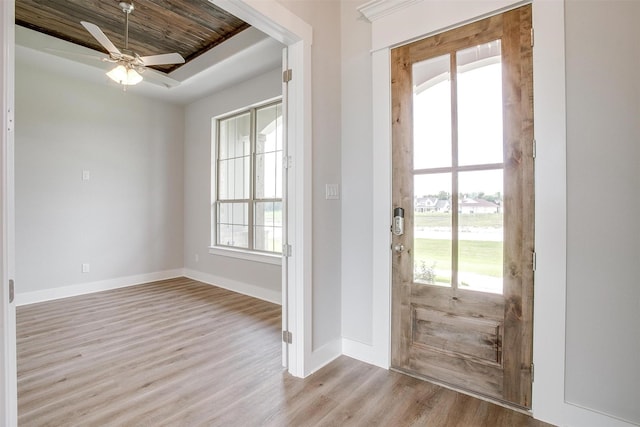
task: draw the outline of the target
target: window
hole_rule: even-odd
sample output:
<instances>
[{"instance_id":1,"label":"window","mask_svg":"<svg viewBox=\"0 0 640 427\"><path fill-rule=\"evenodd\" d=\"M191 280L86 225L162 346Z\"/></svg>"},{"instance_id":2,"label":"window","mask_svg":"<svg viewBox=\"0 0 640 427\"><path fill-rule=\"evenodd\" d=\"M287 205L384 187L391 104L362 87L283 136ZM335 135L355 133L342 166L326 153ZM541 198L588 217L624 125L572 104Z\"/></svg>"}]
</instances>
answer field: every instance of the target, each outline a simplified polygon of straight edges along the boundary
<instances>
[{"instance_id":1,"label":"window","mask_svg":"<svg viewBox=\"0 0 640 427\"><path fill-rule=\"evenodd\" d=\"M503 145L502 44L499 39L414 63L412 68L413 82L413 108L414 244L414 282L499 294L503 293L504 193L505 166Z\"/></svg>"},{"instance_id":2,"label":"window","mask_svg":"<svg viewBox=\"0 0 640 427\"><path fill-rule=\"evenodd\" d=\"M280 101L253 108L215 120L215 169L213 185L214 197L212 205L214 230L213 243L215 247L272 254L280 254L282 250L282 166L283 144L282 105Z\"/></svg>"}]
</instances>

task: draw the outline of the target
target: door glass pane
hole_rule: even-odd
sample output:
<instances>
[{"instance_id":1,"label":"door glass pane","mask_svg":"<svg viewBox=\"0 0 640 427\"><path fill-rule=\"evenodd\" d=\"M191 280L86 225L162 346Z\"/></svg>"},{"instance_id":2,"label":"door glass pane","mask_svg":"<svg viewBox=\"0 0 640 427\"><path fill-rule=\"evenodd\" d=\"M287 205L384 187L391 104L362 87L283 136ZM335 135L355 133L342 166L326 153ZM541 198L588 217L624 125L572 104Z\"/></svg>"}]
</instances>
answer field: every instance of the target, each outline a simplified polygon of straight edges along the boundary
<instances>
[{"instance_id":1,"label":"door glass pane","mask_svg":"<svg viewBox=\"0 0 640 427\"><path fill-rule=\"evenodd\" d=\"M500 40L490 42L457 52L457 94L458 134L458 157L459 165L503 163L502 92L502 80L501 47Z\"/></svg>"},{"instance_id":2,"label":"door glass pane","mask_svg":"<svg viewBox=\"0 0 640 427\"><path fill-rule=\"evenodd\" d=\"M413 86L413 131L414 169L424 169L451 166L451 97L450 74L450 55L446 55L413 64L412 70Z\"/></svg>"},{"instance_id":3,"label":"door glass pane","mask_svg":"<svg viewBox=\"0 0 640 427\"><path fill-rule=\"evenodd\" d=\"M504 237L503 224L503 169L498 170L463 172L459 173L458 230L459 241L458 245L458 288L462 289L502 294L503 290L503 241Z\"/></svg>"},{"instance_id":4,"label":"door glass pane","mask_svg":"<svg viewBox=\"0 0 640 427\"><path fill-rule=\"evenodd\" d=\"M444 286L451 286L452 217L451 206L451 173L433 174L418 175L414 177L414 254L413 258L414 268L414 283Z\"/></svg>"}]
</instances>

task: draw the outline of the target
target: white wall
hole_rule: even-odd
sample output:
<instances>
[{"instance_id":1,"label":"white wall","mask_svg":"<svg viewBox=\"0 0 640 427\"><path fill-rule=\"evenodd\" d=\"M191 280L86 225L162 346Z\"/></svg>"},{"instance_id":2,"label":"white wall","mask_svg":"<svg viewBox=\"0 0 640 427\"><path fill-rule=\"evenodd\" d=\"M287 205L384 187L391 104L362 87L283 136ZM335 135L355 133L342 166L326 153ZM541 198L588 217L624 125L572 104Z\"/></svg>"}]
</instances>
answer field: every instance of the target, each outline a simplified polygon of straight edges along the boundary
<instances>
[{"instance_id":1,"label":"white wall","mask_svg":"<svg viewBox=\"0 0 640 427\"><path fill-rule=\"evenodd\" d=\"M640 28L637 21L640 16L640 2L629 1L589 2L567 1L566 7L567 109L567 305L566 400L574 404L640 424L640 370L638 366L640 351L640 287L638 283L640 276L640 175L640 81L638 77L640 66ZM593 206L590 201L603 200L603 205Z\"/></svg>"},{"instance_id":2,"label":"white wall","mask_svg":"<svg viewBox=\"0 0 640 427\"><path fill-rule=\"evenodd\" d=\"M321 364L341 353L341 252L350 248L341 248L341 209L339 200L325 200L325 184L341 184L341 116L340 21L340 1L288 0L280 3L313 27L312 64L312 106L313 132L312 163L313 183L312 187L313 221L313 269L312 320L313 350ZM311 365L318 365L312 361Z\"/></svg>"},{"instance_id":3,"label":"white wall","mask_svg":"<svg viewBox=\"0 0 640 427\"><path fill-rule=\"evenodd\" d=\"M282 95L281 69L277 68L251 80L205 97L185 107L184 208L185 221L184 228L184 265L187 270L186 274L191 277L275 302L281 301L281 266L239 259L208 253L211 242L211 164L212 118L236 110L277 97Z\"/></svg>"},{"instance_id":4,"label":"white wall","mask_svg":"<svg viewBox=\"0 0 640 427\"><path fill-rule=\"evenodd\" d=\"M183 267L183 109L179 107L125 93L115 87L100 86L43 71L19 60L16 65L16 284L18 294L43 292L55 288L160 272ZM81 273L81 263L90 263L90 273ZM90 170L90 180L82 181L82 170Z\"/></svg>"},{"instance_id":5,"label":"white wall","mask_svg":"<svg viewBox=\"0 0 640 427\"><path fill-rule=\"evenodd\" d=\"M372 143L372 109L371 40L371 24L362 18L356 8L360 2L346 0L341 2L341 20L342 136L342 255L342 335L346 345L373 344L372 318L373 314L372 273L371 263L373 239L371 231L372 227L373 190L372 169L373 156Z\"/></svg>"}]
</instances>

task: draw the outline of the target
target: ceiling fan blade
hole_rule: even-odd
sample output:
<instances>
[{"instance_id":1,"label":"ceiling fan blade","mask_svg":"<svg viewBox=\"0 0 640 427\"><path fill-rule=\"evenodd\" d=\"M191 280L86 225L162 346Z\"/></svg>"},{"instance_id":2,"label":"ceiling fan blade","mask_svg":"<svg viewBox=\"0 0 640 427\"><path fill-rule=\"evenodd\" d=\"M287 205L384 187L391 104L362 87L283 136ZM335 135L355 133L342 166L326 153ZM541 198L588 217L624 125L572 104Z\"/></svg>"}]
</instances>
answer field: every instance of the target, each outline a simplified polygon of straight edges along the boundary
<instances>
[{"instance_id":1,"label":"ceiling fan blade","mask_svg":"<svg viewBox=\"0 0 640 427\"><path fill-rule=\"evenodd\" d=\"M180 82L172 78L161 72L159 72L149 68L145 68L141 73L144 80L170 88L180 85Z\"/></svg>"},{"instance_id":2,"label":"ceiling fan blade","mask_svg":"<svg viewBox=\"0 0 640 427\"><path fill-rule=\"evenodd\" d=\"M184 58L178 53L171 53L167 54L164 54L148 56L140 57L140 58L145 66L160 65L176 64L180 64L185 62Z\"/></svg>"},{"instance_id":3,"label":"ceiling fan blade","mask_svg":"<svg viewBox=\"0 0 640 427\"><path fill-rule=\"evenodd\" d=\"M85 21L81 21L81 25L107 50L111 54L120 54L120 52L112 42L108 38L97 25Z\"/></svg>"}]
</instances>

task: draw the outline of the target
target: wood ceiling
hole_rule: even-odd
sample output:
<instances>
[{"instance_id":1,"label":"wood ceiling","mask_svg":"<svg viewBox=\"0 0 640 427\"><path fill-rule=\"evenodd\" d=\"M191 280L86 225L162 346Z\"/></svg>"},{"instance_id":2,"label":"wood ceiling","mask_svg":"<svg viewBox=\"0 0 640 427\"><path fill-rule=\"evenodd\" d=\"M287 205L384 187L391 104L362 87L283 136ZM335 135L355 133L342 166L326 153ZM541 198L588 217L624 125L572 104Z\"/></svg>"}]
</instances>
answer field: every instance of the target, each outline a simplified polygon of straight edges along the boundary
<instances>
[{"instance_id":1,"label":"wood ceiling","mask_svg":"<svg viewBox=\"0 0 640 427\"><path fill-rule=\"evenodd\" d=\"M188 62L205 52L249 27L248 24L214 5L207 0L133 0L135 9L129 16L129 49L142 56L179 52ZM119 5L120 0L16 0L16 24L80 45L105 53L104 48L81 26L80 21L87 21L97 25L114 44L121 50L124 46L125 15ZM153 68L167 73L179 67L179 65L154 66Z\"/></svg>"}]
</instances>

